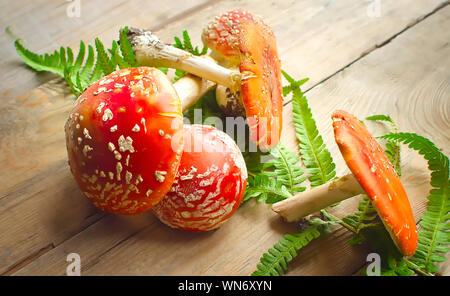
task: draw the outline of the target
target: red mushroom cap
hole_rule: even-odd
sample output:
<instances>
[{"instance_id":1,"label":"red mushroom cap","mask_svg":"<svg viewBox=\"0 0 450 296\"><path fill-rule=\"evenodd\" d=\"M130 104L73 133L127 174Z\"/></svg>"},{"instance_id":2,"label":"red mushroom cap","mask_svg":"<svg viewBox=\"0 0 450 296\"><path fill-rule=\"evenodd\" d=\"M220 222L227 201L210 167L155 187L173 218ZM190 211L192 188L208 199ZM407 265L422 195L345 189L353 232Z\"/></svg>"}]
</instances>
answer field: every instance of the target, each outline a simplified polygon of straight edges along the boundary
<instances>
[{"instance_id":1,"label":"red mushroom cap","mask_svg":"<svg viewBox=\"0 0 450 296\"><path fill-rule=\"evenodd\" d=\"M236 9L215 17L213 21L208 24L204 29L202 35L202 40L205 45L215 52L219 54L229 61L235 64L240 64L240 49L239 51L241 24L243 20L247 20L254 21L256 17L254 17L251 13L242 10Z\"/></svg>"},{"instance_id":2,"label":"red mushroom cap","mask_svg":"<svg viewBox=\"0 0 450 296\"><path fill-rule=\"evenodd\" d=\"M243 157L235 142L225 133L209 126L193 125L184 125L184 149L178 173L172 187L166 197L157 204L152 210L163 223L175 228L191 231L207 231L218 227L229 218L237 209L242 201L247 181L247 171Z\"/></svg>"},{"instance_id":3,"label":"red mushroom cap","mask_svg":"<svg viewBox=\"0 0 450 296\"><path fill-rule=\"evenodd\" d=\"M181 158L183 144L181 102L174 88L162 72L153 68L141 67L120 70L112 73L93 84L78 98L65 127L67 148L70 168L82 192L95 206L103 211L120 214L136 214L149 209L162 199L170 188L175 177Z\"/></svg>"},{"instance_id":4,"label":"red mushroom cap","mask_svg":"<svg viewBox=\"0 0 450 296\"><path fill-rule=\"evenodd\" d=\"M414 254L418 243L418 235L414 218L407 194L393 166L390 162L381 146L372 136L364 125L354 116L344 111L337 110L332 115L335 138L346 163L369 197L370 198L390 235L402 254L409 256Z\"/></svg>"},{"instance_id":5,"label":"red mushroom cap","mask_svg":"<svg viewBox=\"0 0 450 296\"><path fill-rule=\"evenodd\" d=\"M239 68L242 75L241 84L241 94L246 111L252 141L257 143L259 147L267 149L275 146L279 141L281 135L283 99L282 94L282 80L280 62L278 55L276 42L274 34L270 27L265 24L262 19L242 10L234 10L215 18L203 31L202 40L208 47L235 63L239 64Z\"/></svg>"}]
</instances>

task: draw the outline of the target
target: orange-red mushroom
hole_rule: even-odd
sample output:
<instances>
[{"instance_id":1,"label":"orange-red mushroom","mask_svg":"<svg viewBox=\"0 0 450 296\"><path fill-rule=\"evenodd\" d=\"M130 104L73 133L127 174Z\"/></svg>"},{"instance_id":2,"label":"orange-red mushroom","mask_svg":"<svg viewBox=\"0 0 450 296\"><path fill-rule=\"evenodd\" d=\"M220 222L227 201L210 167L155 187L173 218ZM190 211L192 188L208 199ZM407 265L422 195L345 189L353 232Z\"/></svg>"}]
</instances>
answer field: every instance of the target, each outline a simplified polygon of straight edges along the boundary
<instances>
[{"instance_id":1,"label":"orange-red mushroom","mask_svg":"<svg viewBox=\"0 0 450 296\"><path fill-rule=\"evenodd\" d=\"M136 214L151 208L162 199L171 187L180 163L183 145L183 128L181 108L181 101L172 85L163 73L156 69L147 67L121 69L108 75L93 84L78 98L65 126L66 140L70 168L82 192L95 206L103 211L120 214Z\"/></svg>"},{"instance_id":2,"label":"orange-red mushroom","mask_svg":"<svg viewBox=\"0 0 450 296\"><path fill-rule=\"evenodd\" d=\"M281 215L289 221L293 221L350 197L363 193L367 194L396 245L403 254L409 256L414 254L418 243L418 234L412 210L405 190L396 172L379 143L375 140L364 125L354 116L348 112L339 110L334 112L332 116L335 139L344 158L352 173L330 183L319 186L308 192L298 194L292 198L273 204L273 210Z\"/></svg>"},{"instance_id":3,"label":"orange-red mushroom","mask_svg":"<svg viewBox=\"0 0 450 296\"><path fill-rule=\"evenodd\" d=\"M184 150L179 169L172 187L169 192L152 210L157 217L164 223L175 228L192 231L207 231L218 227L232 216L241 203L247 183L247 173L245 164L242 154L233 139L223 132L209 126L193 125L184 125Z\"/></svg>"},{"instance_id":4,"label":"orange-red mushroom","mask_svg":"<svg viewBox=\"0 0 450 296\"><path fill-rule=\"evenodd\" d=\"M262 148L271 148L277 144L281 135L282 121L282 100L281 73L275 38L272 31L260 18L240 10L234 10L220 16L207 26L202 37L203 41L216 52L239 67L239 71L226 68L205 59L164 44L155 36L149 32L135 29L130 29L129 38L135 52L137 61L141 64L156 66L162 66L180 69L228 87L233 91L240 91L248 120L252 141Z\"/></svg>"},{"instance_id":5,"label":"orange-red mushroom","mask_svg":"<svg viewBox=\"0 0 450 296\"><path fill-rule=\"evenodd\" d=\"M265 24L261 18L242 10L232 10L217 17L203 30L202 40L213 52L227 60L230 65L237 64L242 75L240 92L248 121L253 141L263 148L270 148L277 144L281 135L283 98L282 94L280 61L278 55L276 42L274 34L270 27Z\"/></svg>"}]
</instances>

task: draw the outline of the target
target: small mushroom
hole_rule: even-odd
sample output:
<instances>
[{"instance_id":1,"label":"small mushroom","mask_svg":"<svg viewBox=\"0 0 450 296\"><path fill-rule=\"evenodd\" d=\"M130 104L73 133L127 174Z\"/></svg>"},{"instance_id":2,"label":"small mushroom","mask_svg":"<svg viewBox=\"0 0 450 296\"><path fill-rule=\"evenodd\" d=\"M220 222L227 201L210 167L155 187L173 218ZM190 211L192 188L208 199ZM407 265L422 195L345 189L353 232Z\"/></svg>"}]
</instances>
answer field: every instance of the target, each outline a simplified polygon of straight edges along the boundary
<instances>
[{"instance_id":1,"label":"small mushroom","mask_svg":"<svg viewBox=\"0 0 450 296\"><path fill-rule=\"evenodd\" d=\"M87 88L85 92L78 98L65 126L66 141L70 168L82 192L98 208L107 212L122 214L136 214L149 209L159 202L170 189L180 163L183 145L182 103L189 102L190 98L201 93L205 87L201 81L191 77L182 78L173 86L164 74L157 69L145 67L118 70L104 77ZM182 98L177 93L177 89Z\"/></svg>"},{"instance_id":2,"label":"small mushroom","mask_svg":"<svg viewBox=\"0 0 450 296\"><path fill-rule=\"evenodd\" d=\"M169 67L182 70L215 82L230 88L234 92L240 90L251 134L251 139L262 148L271 148L277 144L281 135L282 119L282 102L281 73L275 38L272 31L261 19L243 11L235 10L216 18L207 28L203 35L203 42L225 58L230 57L239 65L239 71L223 67L205 59L198 57L179 49L164 44L150 32L136 29L129 29L129 39L135 53L138 63L144 65Z\"/></svg>"},{"instance_id":3,"label":"small mushroom","mask_svg":"<svg viewBox=\"0 0 450 296\"><path fill-rule=\"evenodd\" d=\"M233 10L215 18L203 31L202 40L213 52L216 56L220 56L231 66L237 65L245 78L241 79L240 95L231 89L230 93L235 94L225 96L219 92L217 97L219 102L226 100L223 104L218 103L224 107L240 105L236 104L242 101L245 108L253 141L263 148L270 148L277 144L281 134L282 118L282 96L280 63L274 34L270 27L265 24L261 18L242 10ZM239 111L238 106L231 109Z\"/></svg>"},{"instance_id":4,"label":"small mushroom","mask_svg":"<svg viewBox=\"0 0 450 296\"><path fill-rule=\"evenodd\" d=\"M241 203L247 183L247 173L245 164L242 154L233 139L223 132L209 126L195 125L184 125L184 150L179 169L171 189L167 194L151 211L164 223L171 227L192 231L207 231L218 227L232 216Z\"/></svg>"},{"instance_id":5,"label":"small mushroom","mask_svg":"<svg viewBox=\"0 0 450 296\"><path fill-rule=\"evenodd\" d=\"M359 194L366 193L371 200L386 228L402 254L409 256L414 254L418 243L418 237L417 230L411 207L405 190L396 172L379 143L374 139L363 124L354 116L344 111L335 111L332 116L335 139L346 162L353 174L347 175L329 183L317 187L307 192L300 193L289 199L273 204L272 209L289 221L296 221L303 217L335 203Z\"/></svg>"}]
</instances>

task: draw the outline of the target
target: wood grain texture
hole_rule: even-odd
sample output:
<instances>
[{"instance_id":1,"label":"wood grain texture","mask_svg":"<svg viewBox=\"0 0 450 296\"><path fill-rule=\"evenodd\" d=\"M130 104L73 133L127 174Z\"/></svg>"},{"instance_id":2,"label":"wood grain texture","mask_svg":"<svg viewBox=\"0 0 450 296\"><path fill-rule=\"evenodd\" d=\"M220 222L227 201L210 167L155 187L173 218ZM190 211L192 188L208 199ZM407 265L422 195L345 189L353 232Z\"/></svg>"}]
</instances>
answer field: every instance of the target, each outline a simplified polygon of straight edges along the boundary
<instances>
[{"instance_id":1,"label":"wood grain texture","mask_svg":"<svg viewBox=\"0 0 450 296\"><path fill-rule=\"evenodd\" d=\"M80 39L92 45L95 38L100 36L104 43L110 45L112 40L117 38L119 28L126 25L135 26L142 26L149 29L156 30L179 18L187 15L206 5L213 3L218 1L198 0L172 1L124 0L115 0L103 1L99 0L81 1L80 17L70 17L67 13L70 3L64 0L57 1L41 0L28 1L24 0L16 1L1 1L0 6L0 28L2 32L0 36L0 62L2 69L0 76L0 96L7 98L15 98L55 77L53 75L44 73L37 75L24 66L16 52L12 40L3 32L8 26L13 34L26 40L26 45L35 52L48 53L62 46L69 46L74 49L78 49Z\"/></svg>"},{"instance_id":2,"label":"wood grain texture","mask_svg":"<svg viewBox=\"0 0 450 296\"><path fill-rule=\"evenodd\" d=\"M450 7L446 8L420 23L412 29L397 37L384 47L373 52L327 81L307 93L312 111L317 120L318 126L337 164L337 172L339 176L349 172L333 139L331 113L338 108L354 113L361 119L374 114L389 114L397 124L400 131L415 132L432 140L445 154L449 155L450 131L450 74L448 70L450 65L450 57L448 45L450 33L436 33L434 28L441 28L450 25ZM430 189L429 182L430 178L424 158L406 147L402 148L402 180L412 205L415 218L417 222L427 207L426 197ZM338 250L334 257L356 262L364 262L365 254ZM303 271L310 258L302 253L292 263L293 268L288 274L296 274L297 269ZM381 124L368 122L367 126L377 136L389 131ZM356 206L357 201L349 200L338 206L339 216L348 213L349 208ZM291 105L287 105L284 110L287 117L291 112ZM442 269L444 274L450 274L448 263ZM284 142L293 137L285 134ZM293 130L285 127L287 132Z\"/></svg>"},{"instance_id":3,"label":"wood grain texture","mask_svg":"<svg viewBox=\"0 0 450 296\"><path fill-rule=\"evenodd\" d=\"M284 234L295 231L296 225L282 222L267 205L250 202L242 206L229 222L215 232L196 234L169 229L149 214L132 217L119 217L98 212L80 194L65 162L65 150L62 127L72 99L60 82L53 81L31 91L24 96L8 100L0 110L0 146L3 153L0 158L0 271L19 274L65 274L67 254L75 251L82 256L82 274L250 274L255 268L260 256ZM449 115L448 97L448 36L434 28L448 26L448 8L444 8L382 47L374 51L335 76L307 93L315 117L338 166L339 176L346 171L332 138L330 114L335 108L347 109L361 118L377 113L390 114L398 123L401 130L410 130L431 138L440 147L447 148ZM297 2L292 3L280 2L219 2L212 7L208 6L167 25L157 33L161 38L168 41L174 35L180 35L182 28L188 28L193 36L199 36L202 25L220 11L240 6L259 13L274 27L285 69L294 76L300 78L306 74L312 78L309 86L315 85L402 30L412 22L431 12L440 4L438 0L411 6L406 0L383 4L382 18L371 18L366 15L367 3L349 0L336 3L331 1ZM334 275L351 274L363 264L368 248L351 246L346 242L350 237L348 231L338 228L331 234L316 241L302 251L290 266L289 274L317 274ZM429 177L425 162L417 155L410 153L404 156L404 164L408 165L404 178L408 193L413 196L415 213L423 212ZM283 141L291 150L296 149L289 104L285 110ZM344 215L354 208L356 200L343 202L335 211L337 215ZM382 132L382 126L373 124L376 132ZM279 20L274 17L276 11L283 16ZM433 104L422 106L425 99ZM439 139L429 134L439 133Z\"/></svg>"}]
</instances>

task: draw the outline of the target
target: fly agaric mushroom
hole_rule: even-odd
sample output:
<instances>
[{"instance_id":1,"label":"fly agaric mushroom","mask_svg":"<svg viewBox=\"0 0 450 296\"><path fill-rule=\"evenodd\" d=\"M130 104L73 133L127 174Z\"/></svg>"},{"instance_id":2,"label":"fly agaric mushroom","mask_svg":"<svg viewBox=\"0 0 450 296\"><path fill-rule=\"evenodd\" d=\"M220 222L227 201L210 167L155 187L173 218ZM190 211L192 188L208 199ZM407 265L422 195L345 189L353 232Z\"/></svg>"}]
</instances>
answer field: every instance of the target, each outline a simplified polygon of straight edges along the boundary
<instances>
[{"instance_id":1,"label":"fly agaric mushroom","mask_svg":"<svg viewBox=\"0 0 450 296\"><path fill-rule=\"evenodd\" d=\"M246 79L241 81L240 95L229 96L231 103L242 100L245 108L253 141L259 144L263 148L269 148L276 145L281 134L282 120L282 102L281 73L275 37L271 28L264 23L262 19L242 10L233 10L215 18L203 31L202 40L215 54L221 56L233 66L238 65L241 73L245 73ZM232 87L232 93L236 93Z\"/></svg>"},{"instance_id":2,"label":"fly agaric mushroom","mask_svg":"<svg viewBox=\"0 0 450 296\"><path fill-rule=\"evenodd\" d=\"M205 88L200 81L188 77L181 79L173 86L164 74L157 69L145 67L118 70L108 75L93 84L78 98L65 126L67 148L70 168L79 186L86 197L91 200L96 207L107 212L122 214L136 214L149 209L162 199L169 190L175 177L181 158L183 142L182 103L187 104L197 94L202 94L200 90L188 91L193 88ZM184 98L180 100L176 88Z\"/></svg>"},{"instance_id":3,"label":"fly agaric mushroom","mask_svg":"<svg viewBox=\"0 0 450 296\"><path fill-rule=\"evenodd\" d=\"M262 148L271 148L277 144L281 135L282 121L282 102L281 73L275 38L272 31L261 19L241 10L234 10L216 18L213 22L208 25L202 37L205 44L223 56L228 57L239 65L239 71L223 67L179 49L164 44L154 35L150 32L137 29L130 29L128 33L130 42L132 46L139 64L153 66L161 66L179 69L228 87L234 92L240 90L250 129L252 141L257 143Z\"/></svg>"},{"instance_id":4,"label":"fly agaric mushroom","mask_svg":"<svg viewBox=\"0 0 450 296\"><path fill-rule=\"evenodd\" d=\"M371 200L386 228L400 251L405 255L409 256L414 254L418 243L418 238L416 226L411 207L405 190L396 172L379 143L374 139L363 124L354 116L344 111L335 111L332 116L335 139L344 158L352 173L332 182L316 187L308 192L300 193L289 199L273 204L272 209L289 221L295 221L305 216L335 203L359 194L366 193Z\"/></svg>"},{"instance_id":5,"label":"fly agaric mushroom","mask_svg":"<svg viewBox=\"0 0 450 296\"><path fill-rule=\"evenodd\" d=\"M247 174L245 162L239 149L233 139L223 132L212 127L199 125L184 125L184 150L179 169L171 189L166 195L152 210L161 221L171 227L192 231L208 231L216 228L231 217L241 203L247 183Z\"/></svg>"}]
</instances>

